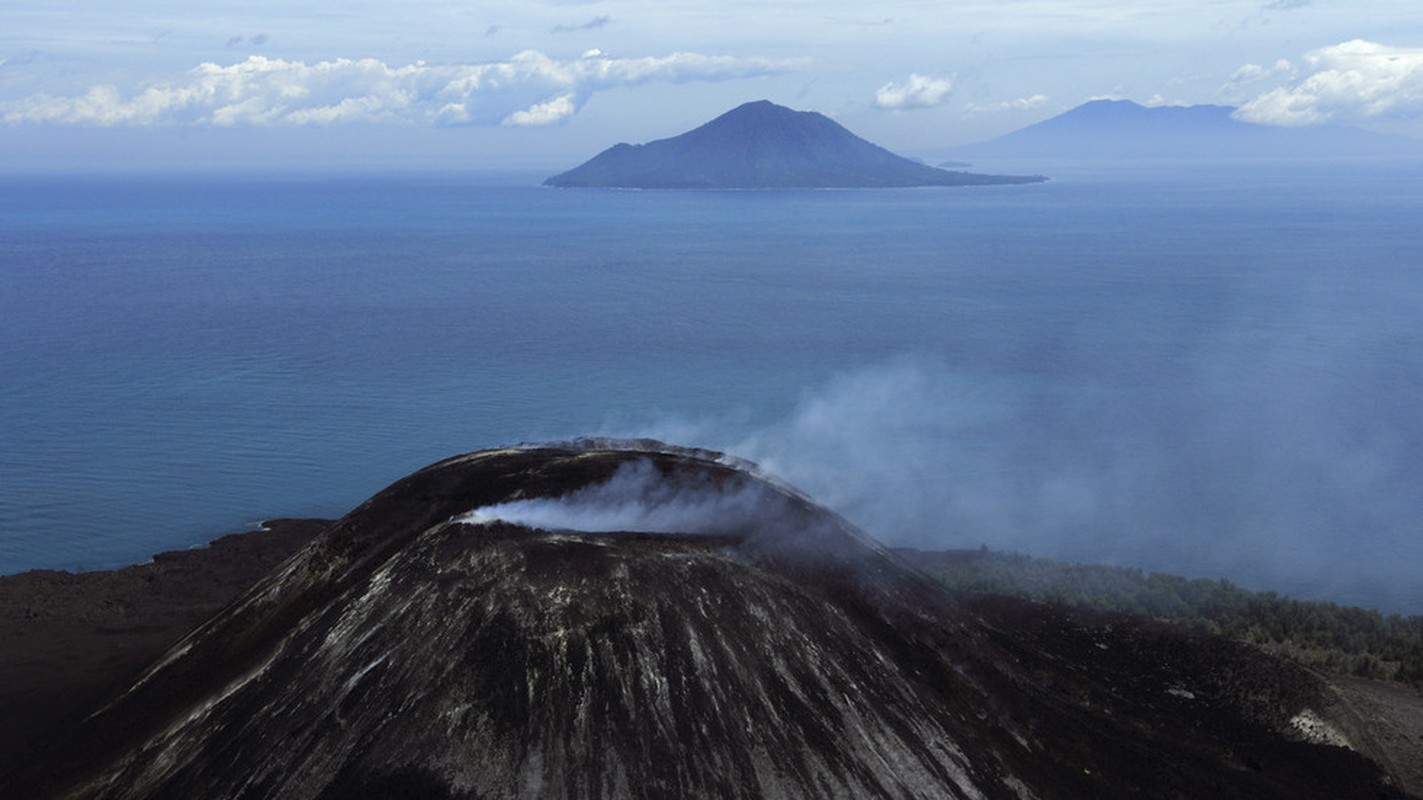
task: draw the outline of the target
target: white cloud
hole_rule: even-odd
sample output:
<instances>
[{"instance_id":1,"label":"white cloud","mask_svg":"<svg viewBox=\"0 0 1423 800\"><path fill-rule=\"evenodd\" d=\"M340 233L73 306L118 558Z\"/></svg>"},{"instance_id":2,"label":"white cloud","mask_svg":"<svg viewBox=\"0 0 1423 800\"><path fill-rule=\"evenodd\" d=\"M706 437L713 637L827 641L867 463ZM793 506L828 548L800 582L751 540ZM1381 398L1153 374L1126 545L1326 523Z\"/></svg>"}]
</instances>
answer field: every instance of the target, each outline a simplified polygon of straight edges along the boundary
<instances>
[{"instance_id":1,"label":"white cloud","mask_svg":"<svg viewBox=\"0 0 1423 800\"><path fill-rule=\"evenodd\" d=\"M1423 49L1394 47L1362 40L1354 40L1306 53L1300 71L1303 76L1260 95L1240 106L1235 113L1236 118L1253 123L1287 126L1302 126L1395 117L1411 117L1423 114ZM1248 64L1235 74L1239 79L1246 80L1262 77L1265 70Z\"/></svg>"},{"instance_id":2,"label":"white cloud","mask_svg":"<svg viewBox=\"0 0 1423 800\"><path fill-rule=\"evenodd\" d=\"M319 125L356 122L541 125L567 118L595 91L650 82L721 81L789 71L803 66L803 61L677 53L665 56L613 58L593 49L577 59L559 60L536 51L524 51L503 62L433 65L420 62L396 67L375 59L340 59L312 63L255 56L227 66L204 62L178 80L125 93L115 86L97 86L77 96L36 95L0 106L0 119L9 124L38 123L105 126L170 124L231 125Z\"/></svg>"},{"instance_id":3,"label":"white cloud","mask_svg":"<svg viewBox=\"0 0 1423 800\"><path fill-rule=\"evenodd\" d=\"M1246 64L1235 71L1230 78L1230 83L1235 84L1252 83L1281 76L1288 76L1294 74L1294 67L1291 62L1285 59L1278 59L1272 67L1266 67L1252 63Z\"/></svg>"},{"instance_id":4,"label":"white cloud","mask_svg":"<svg viewBox=\"0 0 1423 800\"><path fill-rule=\"evenodd\" d=\"M1142 103L1143 105L1150 108L1169 107L1184 107L1192 105L1190 102L1178 99L1172 100L1159 93L1155 93Z\"/></svg>"},{"instance_id":5,"label":"white cloud","mask_svg":"<svg viewBox=\"0 0 1423 800\"><path fill-rule=\"evenodd\" d=\"M1017 111L1030 110L1044 106L1048 100L1048 96L1041 94L1036 94L1029 97L1019 98L985 106L978 104L968 104L965 110L971 113Z\"/></svg>"},{"instance_id":6,"label":"white cloud","mask_svg":"<svg viewBox=\"0 0 1423 800\"><path fill-rule=\"evenodd\" d=\"M587 31L594 30L611 24L613 20L610 16L602 15L583 23L573 25L561 24L554 26L551 30L552 33L557 33Z\"/></svg>"},{"instance_id":7,"label":"white cloud","mask_svg":"<svg viewBox=\"0 0 1423 800\"><path fill-rule=\"evenodd\" d=\"M1005 110L1028 110L1040 107L1046 104L1048 99L1046 95L1040 94L1036 94L1030 97L1020 98L1007 102L1001 105L1005 106Z\"/></svg>"},{"instance_id":8,"label":"white cloud","mask_svg":"<svg viewBox=\"0 0 1423 800\"><path fill-rule=\"evenodd\" d=\"M875 105L881 109L898 109L931 108L940 105L947 100L953 89L953 81L952 77L930 76L913 73L904 84L888 83L875 92Z\"/></svg>"},{"instance_id":9,"label":"white cloud","mask_svg":"<svg viewBox=\"0 0 1423 800\"><path fill-rule=\"evenodd\" d=\"M503 124L515 126L540 126L558 122L573 114L576 110L572 94L567 94L545 103L536 104L528 109L515 112L504 119Z\"/></svg>"}]
</instances>

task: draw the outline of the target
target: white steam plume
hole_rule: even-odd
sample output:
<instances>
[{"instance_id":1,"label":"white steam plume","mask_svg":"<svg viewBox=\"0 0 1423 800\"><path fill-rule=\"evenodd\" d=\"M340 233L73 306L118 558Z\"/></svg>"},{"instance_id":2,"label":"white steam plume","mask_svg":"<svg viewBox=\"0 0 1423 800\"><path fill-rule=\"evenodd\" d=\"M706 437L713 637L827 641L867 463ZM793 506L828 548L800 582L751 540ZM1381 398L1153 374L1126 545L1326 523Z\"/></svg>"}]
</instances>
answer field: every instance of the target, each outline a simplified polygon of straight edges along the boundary
<instances>
[{"instance_id":1,"label":"white steam plume","mask_svg":"<svg viewBox=\"0 0 1423 800\"><path fill-rule=\"evenodd\" d=\"M453 521L468 524L484 524L501 521L538 529L586 532L653 532L707 534L745 530L764 524L768 516L775 517L775 496L763 487L741 480L717 481L707 474L681 473L667 477L649 460L640 459L621 465L609 480L554 498L525 499L481 507L456 517Z\"/></svg>"},{"instance_id":2,"label":"white steam plume","mask_svg":"<svg viewBox=\"0 0 1423 800\"><path fill-rule=\"evenodd\" d=\"M964 372L933 360L909 358L842 374L804 396L791 415L759 426L724 420L673 420L637 428L636 433L720 450L755 461L887 544L935 549L987 545L1051 558L1126 564L1196 576L1229 578L1242 584L1417 613L1418 519L1423 518L1423 496L1417 492L1423 426L1412 411L1372 392L1367 366L1322 372L1291 354L1262 349L1182 363L1172 383L1159 389L1023 380Z\"/></svg>"}]
</instances>

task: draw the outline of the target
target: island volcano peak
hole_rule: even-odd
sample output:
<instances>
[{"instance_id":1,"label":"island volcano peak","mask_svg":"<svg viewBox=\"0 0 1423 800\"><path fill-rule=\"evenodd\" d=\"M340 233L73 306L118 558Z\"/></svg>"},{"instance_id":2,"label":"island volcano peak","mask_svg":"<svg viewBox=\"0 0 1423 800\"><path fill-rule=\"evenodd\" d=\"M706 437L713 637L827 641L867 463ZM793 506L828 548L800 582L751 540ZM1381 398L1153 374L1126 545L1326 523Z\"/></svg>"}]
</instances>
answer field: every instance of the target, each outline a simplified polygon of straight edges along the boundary
<instances>
[{"instance_id":1,"label":"island volcano peak","mask_svg":"<svg viewBox=\"0 0 1423 800\"><path fill-rule=\"evenodd\" d=\"M1374 765L1350 750L1288 738L1290 720L1324 705L1319 680L1247 647L1120 618L1103 621L1034 604L958 599L836 514L718 454L642 442L599 441L488 450L447 459L396 482L330 526L297 553L7 779L16 796L93 798L660 797L1313 797L1398 796ZM678 508L627 531L590 522L612 507ZM517 502L560 512L555 525L518 520Z\"/></svg>"},{"instance_id":2,"label":"island volcano peak","mask_svg":"<svg viewBox=\"0 0 1423 800\"><path fill-rule=\"evenodd\" d=\"M544 184L557 187L726 189L775 188L855 188L1011 184L1043 181L1040 176L997 176L942 170L897 155L857 136L829 118L816 112L794 110L763 100L745 103L682 135L638 145L619 143L574 169L549 178Z\"/></svg>"},{"instance_id":3,"label":"island volcano peak","mask_svg":"<svg viewBox=\"0 0 1423 800\"><path fill-rule=\"evenodd\" d=\"M1306 127L1280 127L1240 120L1237 108L1214 104L1144 106L1129 100L1092 100L1045 120L983 142L958 146L941 152L948 157L978 159L1079 159L1117 161L1136 159L1239 160L1417 156L1422 148L1417 140L1334 124Z\"/></svg>"}]
</instances>

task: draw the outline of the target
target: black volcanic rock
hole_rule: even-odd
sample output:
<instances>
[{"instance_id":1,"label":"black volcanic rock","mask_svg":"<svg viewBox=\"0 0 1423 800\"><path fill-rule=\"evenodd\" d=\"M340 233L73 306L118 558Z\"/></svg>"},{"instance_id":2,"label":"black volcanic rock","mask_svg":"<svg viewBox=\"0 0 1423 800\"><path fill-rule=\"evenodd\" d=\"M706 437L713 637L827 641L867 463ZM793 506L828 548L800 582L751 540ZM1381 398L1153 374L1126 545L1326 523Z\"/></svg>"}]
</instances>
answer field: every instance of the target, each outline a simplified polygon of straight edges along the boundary
<instances>
[{"instance_id":1,"label":"black volcanic rock","mask_svg":"<svg viewBox=\"0 0 1423 800\"><path fill-rule=\"evenodd\" d=\"M0 730L0 788L5 785L4 775L24 760L26 751L42 747L93 708L87 707L135 681L145 667L186 634L218 612L316 536L331 521L280 519L267 521L260 530L223 536L206 547L157 554L151 561L114 570L74 573L43 569L0 577Z\"/></svg>"},{"instance_id":2,"label":"black volcanic rock","mask_svg":"<svg viewBox=\"0 0 1423 800\"><path fill-rule=\"evenodd\" d=\"M763 100L744 104L685 134L640 145L617 144L576 168L547 179L545 185L559 187L674 188L685 189L830 188L948 186L1027 183L1043 181L1042 177L995 176L943 170L903 158L860 138L820 113L795 111Z\"/></svg>"},{"instance_id":3,"label":"black volcanic rock","mask_svg":"<svg viewBox=\"0 0 1423 800\"><path fill-rule=\"evenodd\" d=\"M968 158L1211 159L1311 158L1398 155L1423 155L1423 142L1337 125L1288 128L1253 124L1234 119L1232 106L1209 105L1145 107L1128 100L1097 100L1080 105L1052 118L987 141L946 150L943 155Z\"/></svg>"},{"instance_id":4,"label":"black volcanic rock","mask_svg":"<svg viewBox=\"0 0 1423 800\"><path fill-rule=\"evenodd\" d=\"M189 636L5 784L14 797L154 798L779 797L1398 797L1373 765L1353 752L1284 735L1328 702L1318 678L1245 647L1136 620L1071 613L1024 602L956 599L843 520L785 487L709 453L642 444L596 442L481 452L448 459L398 481L337 522L229 607ZM667 532L580 532L569 528L630 519L628 509L647 508ZM540 528L514 523L533 508L545 513Z\"/></svg>"}]
</instances>

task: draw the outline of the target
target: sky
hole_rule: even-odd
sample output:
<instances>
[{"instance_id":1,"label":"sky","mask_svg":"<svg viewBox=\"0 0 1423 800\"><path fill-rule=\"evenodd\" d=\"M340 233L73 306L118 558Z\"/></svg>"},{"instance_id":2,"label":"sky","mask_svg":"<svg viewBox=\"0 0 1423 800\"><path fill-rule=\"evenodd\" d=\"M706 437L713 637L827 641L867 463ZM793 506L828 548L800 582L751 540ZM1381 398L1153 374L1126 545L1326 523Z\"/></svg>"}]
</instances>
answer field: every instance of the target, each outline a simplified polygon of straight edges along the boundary
<instances>
[{"instance_id":1,"label":"sky","mask_svg":"<svg viewBox=\"0 0 1423 800\"><path fill-rule=\"evenodd\" d=\"M564 169L619 141L644 142L681 133L745 101L762 99L829 115L863 137L908 155L989 139L1097 98L1129 99L1146 105L1215 103L1236 106L1240 120L1271 125L1347 124L1423 138L1423 19L1416 0L905 0L868 4L838 0L401 0L106 0L8 0L0 8L0 171L164 169Z\"/></svg>"}]
</instances>

